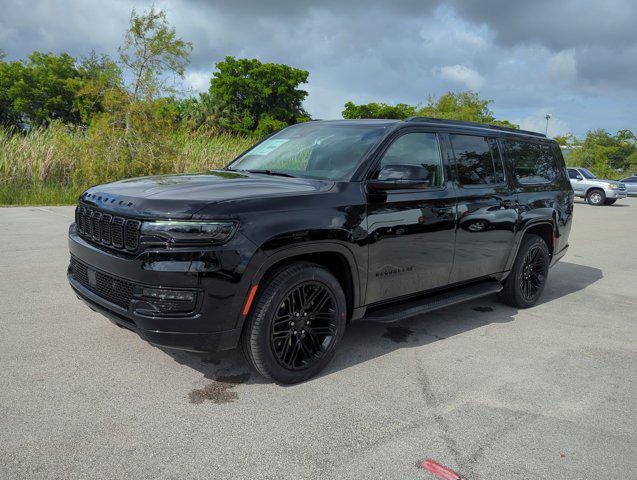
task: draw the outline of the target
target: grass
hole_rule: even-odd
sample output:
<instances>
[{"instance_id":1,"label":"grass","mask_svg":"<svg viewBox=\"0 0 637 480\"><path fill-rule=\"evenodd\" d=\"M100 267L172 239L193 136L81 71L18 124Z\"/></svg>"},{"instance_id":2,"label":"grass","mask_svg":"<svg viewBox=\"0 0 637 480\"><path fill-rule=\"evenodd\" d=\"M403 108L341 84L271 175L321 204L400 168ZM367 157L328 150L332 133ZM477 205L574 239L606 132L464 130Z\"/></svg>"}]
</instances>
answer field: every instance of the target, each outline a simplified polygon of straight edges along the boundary
<instances>
[{"instance_id":1,"label":"grass","mask_svg":"<svg viewBox=\"0 0 637 480\"><path fill-rule=\"evenodd\" d=\"M199 172L222 167L257 141L253 138L205 132L195 133L177 130L170 130L146 132L142 135L125 137L122 131L92 128L85 130L53 124L47 128L34 129L26 133L16 133L0 128L0 205L66 205L75 203L79 194L90 186L120 179L154 174Z\"/></svg>"}]
</instances>

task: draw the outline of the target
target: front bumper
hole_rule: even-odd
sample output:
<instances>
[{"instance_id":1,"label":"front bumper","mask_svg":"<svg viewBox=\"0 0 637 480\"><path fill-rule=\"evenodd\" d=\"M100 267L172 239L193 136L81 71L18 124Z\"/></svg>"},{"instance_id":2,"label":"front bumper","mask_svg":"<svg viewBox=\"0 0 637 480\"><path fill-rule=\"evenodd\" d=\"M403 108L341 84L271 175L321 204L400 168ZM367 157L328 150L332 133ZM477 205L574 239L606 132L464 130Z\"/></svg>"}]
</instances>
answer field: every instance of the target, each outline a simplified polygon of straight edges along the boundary
<instances>
[{"instance_id":1,"label":"front bumper","mask_svg":"<svg viewBox=\"0 0 637 480\"><path fill-rule=\"evenodd\" d=\"M132 319L116 311L113 304L108 305L104 300L77 282L73 277L69 275L69 283L79 298L85 302L91 309L103 315L116 324L136 332L141 338L158 347L198 352L211 352L232 349L237 346L241 333L241 329L217 332L172 332L146 329L137 326Z\"/></svg>"},{"instance_id":2,"label":"front bumper","mask_svg":"<svg viewBox=\"0 0 637 480\"><path fill-rule=\"evenodd\" d=\"M605 195L607 199L620 199L625 198L629 195L628 194L626 190L612 190L609 189L605 190Z\"/></svg>"},{"instance_id":3,"label":"front bumper","mask_svg":"<svg viewBox=\"0 0 637 480\"><path fill-rule=\"evenodd\" d=\"M102 314L115 323L135 331L144 339L157 346L193 351L202 351L206 352L236 348L240 336L242 324L241 307L244 299L242 293L242 276L236 273L251 254L251 244L240 239L233 247L191 251L159 250L145 251L135 256L125 255L105 249L88 242L77 234L73 225L69 231L69 247L72 265L79 263L87 267L102 283L88 282L86 276L74 274L74 268L69 267L68 280L76 295L92 309ZM151 308L154 300L141 299L129 293L144 287L178 289L196 293L196 300L192 309L175 313ZM127 285L130 289L125 300L121 299L121 285ZM112 282L113 292L107 290Z\"/></svg>"}]
</instances>

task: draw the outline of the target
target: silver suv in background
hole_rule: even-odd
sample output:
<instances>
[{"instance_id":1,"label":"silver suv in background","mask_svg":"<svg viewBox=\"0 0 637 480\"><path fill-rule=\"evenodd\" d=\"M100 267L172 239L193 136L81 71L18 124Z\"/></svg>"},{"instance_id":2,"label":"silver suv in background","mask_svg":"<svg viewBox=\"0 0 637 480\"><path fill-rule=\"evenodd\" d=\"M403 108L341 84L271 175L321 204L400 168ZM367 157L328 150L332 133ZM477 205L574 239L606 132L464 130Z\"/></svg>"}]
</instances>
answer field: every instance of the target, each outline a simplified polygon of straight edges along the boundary
<instances>
[{"instance_id":1,"label":"silver suv in background","mask_svg":"<svg viewBox=\"0 0 637 480\"><path fill-rule=\"evenodd\" d=\"M599 206L600 205L612 205L619 199L627 197L627 192L626 185L620 182L611 180L599 179L591 172L585 168L579 167L568 167L568 173L570 182L576 196L583 198L591 205Z\"/></svg>"},{"instance_id":2,"label":"silver suv in background","mask_svg":"<svg viewBox=\"0 0 637 480\"><path fill-rule=\"evenodd\" d=\"M621 180L621 182L625 184L627 188L627 191L628 195L636 195L637 197L637 175L633 175L633 176L628 177Z\"/></svg>"}]
</instances>

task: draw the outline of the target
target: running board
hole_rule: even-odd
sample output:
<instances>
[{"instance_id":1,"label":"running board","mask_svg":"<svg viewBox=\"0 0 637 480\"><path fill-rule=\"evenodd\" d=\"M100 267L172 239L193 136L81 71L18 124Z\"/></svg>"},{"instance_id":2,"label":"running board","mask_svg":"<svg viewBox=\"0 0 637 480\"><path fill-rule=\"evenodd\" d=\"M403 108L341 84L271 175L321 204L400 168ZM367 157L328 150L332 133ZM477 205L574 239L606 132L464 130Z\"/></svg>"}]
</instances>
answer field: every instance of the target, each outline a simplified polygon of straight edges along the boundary
<instances>
[{"instance_id":1,"label":"running board","mask_svg":"<svg viewBox=\"0 0 637 480\"><path fill-rule=\"evenodd\" d=\"M503 288L501 283L493 280L475 284L455 290L437 294L396 305L387 306L370 312L365 315L363 319L381 323L392 323L470 300L500 292Z\"/></svg>"}]
</instances>

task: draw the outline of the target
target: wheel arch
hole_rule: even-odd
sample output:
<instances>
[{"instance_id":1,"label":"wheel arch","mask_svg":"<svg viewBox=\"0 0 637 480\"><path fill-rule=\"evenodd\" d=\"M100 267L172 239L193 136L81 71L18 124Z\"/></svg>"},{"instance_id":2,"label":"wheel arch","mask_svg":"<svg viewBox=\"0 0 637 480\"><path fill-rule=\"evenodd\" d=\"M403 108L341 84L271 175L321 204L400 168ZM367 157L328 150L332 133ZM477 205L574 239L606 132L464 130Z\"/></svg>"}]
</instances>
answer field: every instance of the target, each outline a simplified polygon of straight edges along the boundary
<instances>
[{"instance_id":1,"label":"wheel arch","mask_svg":"<svg viewBox=\"0 0 637 480\"><path fill-rule=\"evenodd\" d=\"M508 260L506 270L510 271L517 256L524 236L528 234L535 234L541 237L545 242L549 250L551 257L553 256L556 230L556 223L555 218L538 220L529 223L522 229L521 229L517 237L514 248L512 250Z\"/></svg>"},{"instance_id":2,"label":"wheel arch","mask_svg":"<svg viewBox=\"0 0 637 480\"><path fill-rule=\"evenodd\" d=\"M598 190L604 193L605 196L605 189L599 186L589 186L584 192L584 197L587 197L590 192L594 190Z\"/></svg>"},{"instance_id":3,"label":"wheel arch","mask_svg":"<svg viewBox=\"0 0 637 480\"><path fill-rule=\"evenodd\" d=\"M241 306L245 305L252 287L258 284L257 295L261 289L261 285L278 269L285 265L300 261L306 261L322 266L335 276L341 285L346 297L348 313L348 321L351 317L353 310L359 305L363 295L358 266L354 255L349 248L339 243L324 241L318 241L292 246L282 247L266 255L258 255L252 260L260 264L255 267L246 269L245 279L238 295L241 300ZM243 308L240 308L239 317L236 328L243 328L244 319Z\"/></svg>"}]
</instances>

